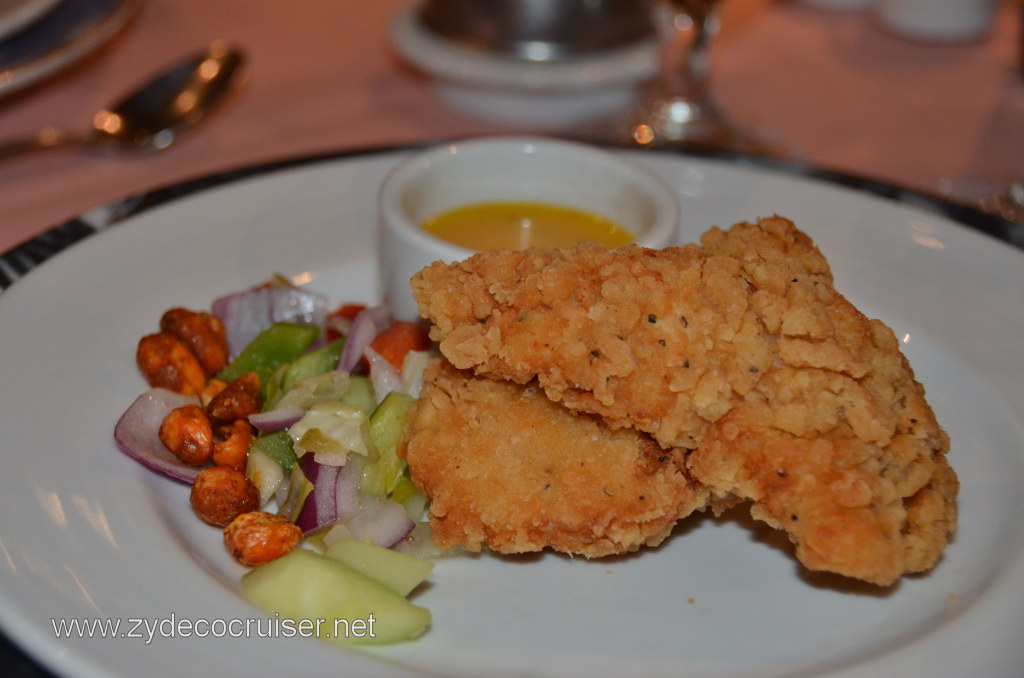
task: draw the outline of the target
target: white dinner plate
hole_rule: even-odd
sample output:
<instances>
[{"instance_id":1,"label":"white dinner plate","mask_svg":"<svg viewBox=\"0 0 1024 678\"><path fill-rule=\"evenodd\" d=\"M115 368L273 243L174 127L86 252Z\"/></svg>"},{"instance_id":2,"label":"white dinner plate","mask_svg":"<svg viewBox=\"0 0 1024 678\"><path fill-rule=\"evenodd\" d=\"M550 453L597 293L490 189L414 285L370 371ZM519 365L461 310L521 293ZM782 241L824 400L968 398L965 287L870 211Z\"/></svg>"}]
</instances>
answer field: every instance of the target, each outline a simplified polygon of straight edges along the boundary
<instances>
[{"instance_id":1,"label":"white dinner plate","mask_svg":"<svg viewBox=\"0 0 1024 678\"><path fill-rule=\"evenodd\" d=\"M5 96L24 89L73 65L105 44L118 34L135 14L141 5L141 0L64 0L35 18L35 22L0 43L0 96ZM33 0L40 3L50 0Z\"/></svg>"},{"instance_id":2,"label":"white dinner plate","mask_svg":"<svg viewBox=\"0 0 1024 678\"><path fill-rule=\"evenodd\" d=\"M333 303L375 300L375 197L382 178L407 151L320 160L232 181L149 209L62 252L0 294L0 446L0 624L7 635L55 672L77 677L284 676L612 676L765 677L788 676L1017 676L1024 663L1024 452L1024 257L1021 252L927 211L822 181L709 159L657 154L635 155L677 189L683 205L685 241L707 228L776 213L789 217L814 238L832 263L838 288L864 311L891 324L952 441L951 462L962 480L960 531L936 569L886 590L802 571L784 537L744 519L688 518L663 546L628 557L591 561L555 555L442 559L415 602L432 610L433 627L416 642L354 652L306 638L244 637L247 620L265 618L237 594L242 569L225 553L219 530L202 524L189 510L187 487L156 476L117 450L111 433L118 416L146 386L133 362L136 343L170 306L205 307L215 296L256 284L277 271L328 294ZM58 637L54 627L75 620L102 623L118 637Z\"/></svg>"},{"instance_id":3,"label":"white dinner plate","mask_svg":"<svg viewBox=\"0 0 1024 678\"><path fill-rule=\"evenodd\" d=\"M0 0L0 41L26 28L52 10L61 0Z\"/></svg>"}]
</instances>

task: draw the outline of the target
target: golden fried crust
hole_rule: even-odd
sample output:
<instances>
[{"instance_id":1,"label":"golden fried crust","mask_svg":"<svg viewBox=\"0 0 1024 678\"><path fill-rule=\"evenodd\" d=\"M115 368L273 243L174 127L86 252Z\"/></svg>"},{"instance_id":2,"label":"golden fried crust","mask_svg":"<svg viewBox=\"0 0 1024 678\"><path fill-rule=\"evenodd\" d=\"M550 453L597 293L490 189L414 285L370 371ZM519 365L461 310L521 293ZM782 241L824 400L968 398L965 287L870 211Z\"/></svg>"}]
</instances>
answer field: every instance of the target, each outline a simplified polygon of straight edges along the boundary
<instances>
[{"instance_id":1,"label":"golden fried crust","mask_svg":"<svg viewBox=\"0 0 1024 678\"><path fill-rule=\"evenodd\" d=\"M678 519L705 505L709 491L692 483L684 469L681 454L663 450L647 436L631 430L610 431L594 417L574 414L547 399L536 387L493 381L456 370L445 361L435 361L427 370L422 394L410 414L405 452L413 480L430 499L430 519L435 543L442 548L461 545L478 552L484 544L501 553L522 553L550 549L590 557L630 552L644 545L655 546L668 536Z\"/></svg>"},{"instance_id":2,"label":"golden fried crust","mask_svg":"<svg viewBox=\"0 0 1024 678\"><path fill-rule=\"evenodd\" d=\"M658 251L627 247L611 253L597 246L583 245L571 250L550 249L477 256L448 268L438 263L414 276L413 289L422 314L434 323L430 336L440 342L441 351L457 367L525 384L536 378L549 397L573 409L601 415L613 428L632 427L652 434L663 446L693 448L704 428L728 411L734 392L745 393L756 381L755 371L768 368L773 356L747 300L745 285L735 274L735 261L714 262L696 247ZM733 345L737 343L747 347L741 354Z\"/></svg>"},{"instance_id":3,"label":"golden fried crust","mask_svg":"<svg viewBox=\"0 0 1024 678\"><path fill-rule=\"evenodd\" d=\"M611 252L590 243L573 248L484 253L452 265L436 263L413 276L412 289L422 315L433 323L431 337L439 342L442 353L457 367L523 384L536 378L550 398L574 409L600 415L613 427L629 426L652 434L664 447L695 448L705 427L728 412L736 398L748 393L779 355L799 352L806 341L826 337L831 329L821 307L833 296L827 263L807 237L782 218L744 226L742 237L728 237L716 229L705 235L708 245L652 250L629 246ZM828 346L821 346L822 360L831 357ZM780 347L777 334L786 336Z\"/></svg>"},{"instance_id":4,"label":"golden fried crust","mask_svg":"<svg viewBox=\"0 0 1024 678\"><path fill-rule=\"evenodd\" d=\"M792 281L808 280L805 247L765 249L763 234L751 225L740 225L727 232L713 231L703 239L709 251L734 256L740 263L742 276L750 281L751 299L764 295L784 302L766 304L758 319L777 339L774 364L728 414L713 425L690 460L690 470L720 496L731 494L753 501L752 515L788 532L801 562L811 569L835 572L881 585L893 583L902 573L929 570L937 561L956 525L957 479L946 460L949 444L891 330L880 321L867 319L817 273L813 290L797 296L794 289L780 295L786 275ZM778 251L790 256L779 260Z\"/></svg>"},{"instance_id":5,"label":"golden fried crust","mask_svg":"<svg viewBox=\"0 0 1024 678\"><path fill-rule=\"evenodd\" d=\"M482 254L449 266L435 264L414 277L413 290L422 314L433 323L432 335L453 365L495 378L540 385L549 398L572 409L601 416L613 429L629 427L649 433L665 448L693 449L688 468L720 501L751 500L753 516L786 530L796 545L798 558L809 568L831 571L885 585L907 572L923 571L934 565L955 528L957 479L944 458L949 444L892 333L882 322L869 320L835 290L828 264L809 238L786 219L775 217L705 233L701 245L653 251L630 246L609 252L595 246Z\"/></svg>"}]
</instances>

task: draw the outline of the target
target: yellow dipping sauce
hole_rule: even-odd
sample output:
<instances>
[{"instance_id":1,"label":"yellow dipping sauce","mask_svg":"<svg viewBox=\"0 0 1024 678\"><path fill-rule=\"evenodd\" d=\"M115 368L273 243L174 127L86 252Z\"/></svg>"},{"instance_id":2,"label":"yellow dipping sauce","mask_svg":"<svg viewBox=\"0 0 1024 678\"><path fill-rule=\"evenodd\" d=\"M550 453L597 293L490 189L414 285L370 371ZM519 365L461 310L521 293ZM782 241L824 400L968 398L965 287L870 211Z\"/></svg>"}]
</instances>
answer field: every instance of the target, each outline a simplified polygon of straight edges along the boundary
<instances>
[{"instance_id":1,"label":"yellow dipping sauce","mask_svg":"<svg viewBox=\"0 0 1024 678\"><path fill-rule=\"evenodd\" d=\"M429 233L448 242L477 251L487 251L501 249L521 249L529 247L570 247L582 241L594 242L610 249L632 242L636 239L628 230L603 216L572 208L550 204L518 202L489 202L459 207L431 218L422 224L422 228Z\"/></svg>"}]
</instances>

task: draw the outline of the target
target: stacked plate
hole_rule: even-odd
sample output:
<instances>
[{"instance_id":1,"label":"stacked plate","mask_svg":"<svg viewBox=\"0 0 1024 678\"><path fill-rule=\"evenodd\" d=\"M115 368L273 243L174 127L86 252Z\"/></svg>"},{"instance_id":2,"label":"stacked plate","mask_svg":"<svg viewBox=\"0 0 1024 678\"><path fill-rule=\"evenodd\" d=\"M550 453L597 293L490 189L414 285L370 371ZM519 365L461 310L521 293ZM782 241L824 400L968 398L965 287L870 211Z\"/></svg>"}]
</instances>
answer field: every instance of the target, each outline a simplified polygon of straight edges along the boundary
<instances>
[{"instance_id":1,"label":"stacked plate","mask_svg":"<svg viewBox=\"0 0 1024 678\"><path fill-rule=\"evenodd\" d=\"M544 39L530 40L518 34L508 35L514 27L458 23L465 15L452 11L450 31L446 31L424 11L438 5L476 7L482 15L490 11L495 15L510 3L429 2L423 6L407 6L396 15L391 28L391 42L399 55L434 81L439 98L454 109L472 118L530 129L549 131L564 131L585 121L610 115L624 108L632 101L639 85L656 74L658 66L658 44L653 32L622 44L566 55L552 49L552 43ZM483 39L515 38L515 49L482 49L481 39L474 40L457 31L469 32L480 29ZM593 9L599 2L578 3L581 10ZM487 33L492 27L498 32L495 36Z\"/></svg>"},{"instance_id":2,"label":"stacked plate","mask_svg":"<svg viewBox=\"0 0 1024 678\"><path fill-rule=\"evenodd\" d=\"M0 97L19 91L69 66L101 46L118 33L134 14L141 0L0 0Z\"/></svg>"}]
</instances>

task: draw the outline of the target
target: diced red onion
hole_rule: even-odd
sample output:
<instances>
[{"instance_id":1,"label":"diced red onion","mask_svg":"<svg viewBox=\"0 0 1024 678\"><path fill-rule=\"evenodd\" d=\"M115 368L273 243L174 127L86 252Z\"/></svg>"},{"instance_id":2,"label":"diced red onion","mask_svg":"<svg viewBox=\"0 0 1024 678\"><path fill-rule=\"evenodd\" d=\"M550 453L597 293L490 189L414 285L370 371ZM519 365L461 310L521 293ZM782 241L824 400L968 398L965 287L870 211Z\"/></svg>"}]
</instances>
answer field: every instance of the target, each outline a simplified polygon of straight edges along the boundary
<instances>
[{"instance_id":1,"label":"diced red onion","mask_svg":"<svg viewBox=\"0 0 1024 678\"><path fill-rule=\"evenodd\" d=\"M292 406L266 412L256 413L248 416L248 421L262 433L271 433L283 430L289 427L301 419L305 413L303 409L297 406Z\"/></svg>"},{"instance_id":2,"label":"diced red onion","mask_svg":"<svg viewBox=\"0 0 1024 678\"><path fill-rule=\"evenodd\" d=\"M285 473L282 481L275 492L275 501L278 507L282 507L285 505L290 489L291 481L291 477L289 473Z\"/></svg>"},{"instance_id":3,"label":"diced red onion","mask_svg":"<svg viewBox=\"0 0 1024 678\"><path fill-rule=\"evenodd\" d=\"M341 469L338 479L336 491L336 500L337 520L342 521L347 520L358 513L362 507L359 489L364 464L362 455L350 454L347 462Z\"/></svg>"},{"instance_id":4,"label":"diced red onion","mask_svg":"<svg viewBox=\"0 0 1024 678\"><path fill-rule=\"evenodd\" d=\"M423 376L425 369L431 358L431 353L428 351L416 351L414 350L407 353L403 362L401 373L402 391L414 398L418 398L422 389L424 379Z\"/></svg>"},{"instance_id":5,"label":"diced red onion","mask_svg":"<svg viewBox=\"0 0 1024 678\"><path fill-rule=\"evenodd\" d=\"M386 328L391 319L389 306L384 305L369 307L360 311L353 320L351 330L346 338L342 353L337 364L337 369L353 372L363 356L364 350L373 340L376 336Z\"/></svg>"},{"instance_id":6,"label":"diced red onion","mask_svg":"<svg viewBox=\"0 0 1024 678\"><path fill-rule=\"evenodd\" d=\"M362 510L345 523L353 537L359 540L387 548L390 548L401 541L412 531L415 526L403 507L395 502L362 492L361 498Z\"/></svg>"},{"instance_id":7,"label":"diced red onion","mask_svg":"<svg viewBox=\"0 0 1024 678\"><path fill-rule=\"evenodd\" d=\"M392 391L403 389L401 372L369 345L363 350L368 362L370 379L374 389L374 393L378 404L383 401L384 397Z\"/></svg>"},{"instance_id":8,"label":"diced red onion","mask_svg":"<svg viewBox=\"0 0 1024 678\"><path fill-rule=\"evenodd\" d=\"M363 317L361 323L358 315L347 337L337 364L337 369L352 372L357 367L365 349L377 334L378 330L369 317Z\"/></svg>"},{"instance_id":9,"label":"diced red onion","mask_svg":"<svg viewBox=\"0 0 1024 678\"><path fill-rule=\"evenodd\" d=\"M359 313L364 313L372 317L375 324L378 328L378 333L387 327L392 322L391 307L386 302L375 306L365 308Z\"/></svg>"},{"instance_id":10,"label":"diced red onion","mask_svg":"<svg viewBox=\"0 0 1024 678\"><path fill-rule=\"evenodd\" d=\"M163 420L173 409L189 404L199 404L199 397L183 395L163 388L153 388L139 396L119 419L114 430L114 439L119 449L146 467L178 481L191 484L201 470L183 462L167 449L159 438L158 432Z\"/></svg>"},{"instance_id":11,"label":"diced red onion","mask_svg":"<svg viewBox=\"0 0 1024 678\"><path fill-rule=\"evenodd\" d=\"M337 511L336 492L339 473L342 467L320 464L315 461L312 455L305 455L298 461L305 476L313 486L312 491L308 494L298 517L295 522L304 532L308 533L337 521Z\"/></svg>"},{"instance_id":12,"label":"diced red onion","mask_svg":"<svg viewBox=\"0 0 1024 678\"><path fill-rule=\"evenodd\" d=\"M236 355L256 336L275 322L290 322L324 327L327 315L327 299L325 295L294 286L277 285L261 287L221 297L213 302L211 310L225 325L229 345L232 355Z\"/></svg>"},{"instance_id":13,"label":"diced red onion","mask_svg":"<svg viewBox=\"0 0 1024 678\"><path fill-rule=\"evenodd\" d=\"M313 486L295 523L307 533L332 524L344 525L353 538L389 548L401 541L412 531L415 525L403 507L395 502L362 492L358 488L362 473L362 459L356 455L350 455L349 463L344 466L332 466L318 463L308 454L300 458L299 463L304 474Z\"/></svg>"},{"instance_id":14,"label":"diced red onion","mask_svg":"<svg viewBox=\"0 0 1024 678\"><path fill-rule=\"evenodd\" d=\"M435 546L432 540L431 529L429 523L419 521L407 536L393 546L394 550L424 559L435 559L442 556L442 551ZM450 552L457 553L465 549L453 548Z\"/></svg>"}]
</instances>

